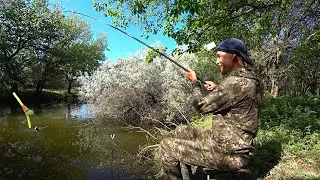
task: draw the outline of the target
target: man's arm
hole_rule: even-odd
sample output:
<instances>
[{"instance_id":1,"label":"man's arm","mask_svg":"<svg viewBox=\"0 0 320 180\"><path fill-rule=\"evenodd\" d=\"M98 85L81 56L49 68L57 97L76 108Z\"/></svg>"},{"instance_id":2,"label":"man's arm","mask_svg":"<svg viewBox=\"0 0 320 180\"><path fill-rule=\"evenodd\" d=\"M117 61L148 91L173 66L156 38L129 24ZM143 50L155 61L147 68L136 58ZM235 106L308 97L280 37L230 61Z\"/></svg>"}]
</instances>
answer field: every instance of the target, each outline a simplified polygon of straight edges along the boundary
<instances>
[{"instance_id":1,"label":"man's arm","mask_svg":"<svg viewBox=\"0 0 320 180\"><path fill-rule=\"evenodd\" d=\"M215 114L227 109L233 105L234 103L234 96L232 95L234 92L233 88L237 88L237 83L230 83L228 82L232 79L228 78L230 79L226 79L219 85L217 85L215 89L208 94L208 95L204 96L201 91L201 87L199 83L195 82L194 84L193 82L193 97L194 101L193 104L194 106L199 112L204 113L213 113Z\"/></svg>"},{"instance_id":2,"label":"man's arm","mask_svg":"<svg viewBox=\"0 0 320 180\"><path fill-rule=\"evenodd\" d=\"M197 81L196 73L193 71L189 71L191 72L185 72L186 77L192 81L193 83L193 97L194 101L193 105L202 113L213 113L215 114L227 109L233 105L234 104L235 94L237 94L241 92L241 88L239 86L239 77L231 76L228 77L222 81L220 85L216 86L213 91L208 94L209 95L204 96L201 91L201 85L199 81Z\"/></svg>"}]
</instances>

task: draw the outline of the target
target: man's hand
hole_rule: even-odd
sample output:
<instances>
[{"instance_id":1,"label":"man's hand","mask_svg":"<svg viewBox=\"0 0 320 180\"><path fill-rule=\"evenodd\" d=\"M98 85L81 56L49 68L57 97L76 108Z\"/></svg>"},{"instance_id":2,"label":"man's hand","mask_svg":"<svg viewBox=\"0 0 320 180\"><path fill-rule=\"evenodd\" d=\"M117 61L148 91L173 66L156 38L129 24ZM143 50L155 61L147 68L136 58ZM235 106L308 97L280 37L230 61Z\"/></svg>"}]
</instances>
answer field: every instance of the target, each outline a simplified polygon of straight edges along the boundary
<instances>
[{"instance_id":1,"label":"man's hand","mask_svg":"<svg viewBox=\"0 0 320 180\"><path fill-rule=\"evenodd\" d=\"M204 85L207 90L207 91L211 91L215 89L217 85L213 82L211 81L205 81L206 85L205 83Z\"/></svg>"},{"instance_id":2,"label":"man's hand","mask_svg":"<svg viewBox=\"0 0 320 180\"><path fill-rule=\"evenodd\" d=\"M186 77L192 81L192 82L196 82L197 81L197 77L195 72L191 70L189 72L185 71L185 73Z\"/></svg>"}]
</instances>

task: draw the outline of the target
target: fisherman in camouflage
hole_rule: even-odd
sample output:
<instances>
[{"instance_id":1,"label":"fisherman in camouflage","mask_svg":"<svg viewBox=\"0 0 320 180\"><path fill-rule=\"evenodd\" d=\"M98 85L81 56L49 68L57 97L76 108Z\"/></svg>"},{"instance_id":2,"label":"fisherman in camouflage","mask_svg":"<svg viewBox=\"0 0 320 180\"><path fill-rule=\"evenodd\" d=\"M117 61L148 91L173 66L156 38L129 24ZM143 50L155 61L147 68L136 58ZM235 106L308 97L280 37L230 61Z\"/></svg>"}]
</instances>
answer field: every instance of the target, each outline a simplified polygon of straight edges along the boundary
<instances>
[{"instance_id":1,"label":"fisherman in camouflage","mask_svg":"<svg viewBox=\"0 0 320 180\"><path fill-rule=\"evenodd\" d=\"M212 129L198 129L191 126L184 125L180 126L175 130L173 138L164 139L160 144L160 152L164 166L164 170L170 179L181 179L180 162L187 164L226 170L237 170L243 168L248 164L249 158L252 153L252 142L257 133L258 127L258 120L261 98L261 89L260 82L253 73L245 68L245 63L251 65L253 64L248 55L246 47L242 41L234 38L223 41L217 48L217 63L224 78L222 82L218 85L214 84L213 82L207 81L206 90L210 92L203 95L201 86L197 79L195 71L185 72L186 76L193 82L193 87L194 107L201 113L207 114L212 112L213 116Z\"/></svg>"}]
</instances>

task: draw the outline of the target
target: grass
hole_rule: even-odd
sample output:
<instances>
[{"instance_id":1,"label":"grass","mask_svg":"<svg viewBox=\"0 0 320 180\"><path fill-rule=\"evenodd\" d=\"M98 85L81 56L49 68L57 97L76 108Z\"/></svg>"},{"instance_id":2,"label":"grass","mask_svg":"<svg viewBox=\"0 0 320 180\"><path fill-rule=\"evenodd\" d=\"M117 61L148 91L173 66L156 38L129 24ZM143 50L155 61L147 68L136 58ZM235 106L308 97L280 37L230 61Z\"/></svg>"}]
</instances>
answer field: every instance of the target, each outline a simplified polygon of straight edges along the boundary
<instances>
[{"instance_id":1,"label":"grass","mask_svg":"<svg viewBox=\"0 0 320 180\"><path fill-rule=\"evenodd\" d=\"M315 132L309 135L304 136L302 132L286 129L283 125L266 130L260 130L254 143L255 147L255 154L249 167L253 173L253 177L271 179L287 179L302 178L315 179L319 178L320 168L319 170L320 142L320 134Z\"/></svg>"}]
</instances>

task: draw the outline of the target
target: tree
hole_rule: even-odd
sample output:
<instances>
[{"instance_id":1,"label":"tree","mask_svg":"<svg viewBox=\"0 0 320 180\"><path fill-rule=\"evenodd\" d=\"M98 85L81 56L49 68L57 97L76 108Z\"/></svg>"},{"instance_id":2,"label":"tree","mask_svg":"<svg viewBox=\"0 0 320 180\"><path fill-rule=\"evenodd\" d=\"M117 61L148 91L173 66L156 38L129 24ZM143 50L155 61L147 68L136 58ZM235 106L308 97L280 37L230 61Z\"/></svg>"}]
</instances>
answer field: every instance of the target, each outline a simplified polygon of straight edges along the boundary
<instances>
[{"instance_id":1,"label":"tree","mask_svg":"<svg viewBox=\"0 0 320 180\"><path fill-rule=\"evenodd\" d=\"M155 57L151 63L145 62L146 56L151 52L147 49L142 49L136 53L131 57L127 59L120 59L115 62L108 61L104 62L101 66L90 75L84 74L79 77L80 86L79 97L89 103L94 105L94 112L97 118L108 122L112 121L133 124L146 123L144 124L171 121L176 121L181 122L190 121L192 113L191 83L184 77L182 70L163 57ZM212 79L212 73L201 68L203 64L215 64L210 58L198 58L193 54L184 54L180 57L172 57L184 66L195 70L202 77ZM157 44L152 47L162 47Z\"/></svg>"},{"instance_id":2,"label":"tree","mask_svg":"<svg viewBox=\"0 0 320 180\"><path fill-rule=\"evenodd\" d=\"M319 91L320 87L320 29L310 36L298 47L296 49L293 55L293 65L290 74L292 74L294 81L290 84L294 84L298 87L287 86L292 89L296 89L301 93L305 93L309 92L315 94Z\"/></svg>"},{"instance_id":3,"label":"tree","mask_svg":"<svg viewBox=\"0 0 320 180\"><path fill-rule=\"evenodd\" d=\"M8 86L11 86L12 91L18 90L18 84L27 87L31 87L35 89L37 93L41 93L47 82L59 81L63 72L69 83L69 92L75 76L78 76L80 72L90 72L97 67L99 61L104 60L104 51L106 47L106 37L99 37L94 41L90 31L90 26L81 19L75 16L67 17L64 16L61 9L55 6L51 9L47 1L39 0L33 1L16 1L0 2L0 66L2 73L1 77Z\"/></svg>"},{"instance_id":4,"label":"tree","mask_svg":"<svg viewBox=\"0 0 320 180\"><path fill-rule=\"evenodd\" d=\"M28 58L29 55L36 52L32 50L40 49L47 44L47 41L50 41L50 37L54 37L58 35L57 31L55 31L54 24L60 20L63 16L60 12L53 12L48 8L48 4L44 1L18 1L1 1L0 4L0 55L0 62L2 69L6 77L6 83L10 85L12 90L16 92L19 83L23 83L26 76L24 69L36 58Z\"/></svg>"},{"instance_id":5,"label":"tree","mask_svg":"<svg viewBox=\"0 0 320 180\"><path fill-rule=\"evenodd\" d=\"M64 51L64 57L60 57L65 61L61 66L61 69L64 74L66 79L68 82L68 93L71 93L72 84L77 78L79 76L84 73L92 74L93 71L99 66L101 62L103 62L105 57L104 55L104 51L106 48L106 37L101 35L98 39L93 42L88 41L92 37L88 38L82 39L82 42L79 42L79 39L73 43L71 43L61 51Z\"/></svg>"},{"instance_id":6,"label":"tree","mask_svg":"<svg viewBox=\"0 0 320 180\"><path fill-rule=\"evenodd\" d=\"M43 39L38 40L40 45L33 48L36 55L37 63L32 65L32 69L36 69L36 71L33 71L33 82L35 85L36 92L40 93L45 86L46 82L51 79L48 78L56 75L56 78L61 78L59 74L63 73L62 68L69 65L67 57L75 56L67 53L68 52L67 48L79 42L87 41L91 41L90 30L90 26L77 17L72 17L68 18L62 17L56 21L52 21L55 23L51 29L52 31L46 35ZM81 50L82 54L77 54L77 56L81 56L85 53Z\"/></svg>"}]
</instances>

